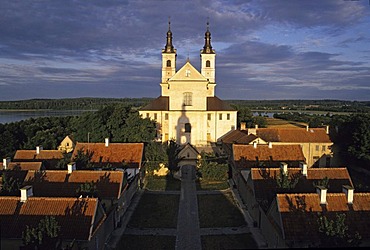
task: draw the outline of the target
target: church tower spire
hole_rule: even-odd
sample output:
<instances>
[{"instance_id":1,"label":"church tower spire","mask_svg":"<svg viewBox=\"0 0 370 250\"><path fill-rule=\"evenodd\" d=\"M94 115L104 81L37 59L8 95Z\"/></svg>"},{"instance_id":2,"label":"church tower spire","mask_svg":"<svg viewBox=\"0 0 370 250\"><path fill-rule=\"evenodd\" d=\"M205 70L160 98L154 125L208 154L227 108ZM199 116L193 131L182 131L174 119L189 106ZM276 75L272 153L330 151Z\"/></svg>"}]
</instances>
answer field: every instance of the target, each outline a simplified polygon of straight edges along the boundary
<instances>
[{"instance_id":1,"label":"church tower spire","mask_svg":"<svg viewBox=\"0 0 370 250\"><path fill-rule=\"evenodd\" d=\"M162 49L162 83L166 83L176 72L176 59L177 55L172 42L172 35L170 18L169 17L168 26L167 37L166 44L164 49Z\"/></svg>"},{"instance_id":2,"label":"church tower spire","mask_svg":"<svg viewBox=\"0 0 370 250\"><path fill-rule=\"evenodd\" d=\"M212 49L211 42L211 34L209 26L209 21L207 21L207 28L205 34L205 43L200 55L201 59L201 74L211 83L215 83L215 58L216 54L214 49Z\"/></svg>"}]
</instances>

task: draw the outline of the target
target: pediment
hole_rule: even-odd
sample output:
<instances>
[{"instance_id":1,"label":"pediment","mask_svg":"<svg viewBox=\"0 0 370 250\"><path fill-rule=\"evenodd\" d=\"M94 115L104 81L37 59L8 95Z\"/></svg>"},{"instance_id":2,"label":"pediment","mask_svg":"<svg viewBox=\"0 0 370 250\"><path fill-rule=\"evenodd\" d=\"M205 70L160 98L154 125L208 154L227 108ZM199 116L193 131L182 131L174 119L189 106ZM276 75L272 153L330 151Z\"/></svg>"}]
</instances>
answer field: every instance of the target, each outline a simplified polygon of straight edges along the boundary
<instances>
[{"instance_id":1,"label":"pediment","mask_svg":"<svg viewBox=\"0 0 370 250\"><path fill-rule=\"evenodd\" d=\"M203 81L207 82L207 79L188 61L181 69L177 71L173 77L169 79L169 82L176 81Z\"/></svg>"}]
</instances>

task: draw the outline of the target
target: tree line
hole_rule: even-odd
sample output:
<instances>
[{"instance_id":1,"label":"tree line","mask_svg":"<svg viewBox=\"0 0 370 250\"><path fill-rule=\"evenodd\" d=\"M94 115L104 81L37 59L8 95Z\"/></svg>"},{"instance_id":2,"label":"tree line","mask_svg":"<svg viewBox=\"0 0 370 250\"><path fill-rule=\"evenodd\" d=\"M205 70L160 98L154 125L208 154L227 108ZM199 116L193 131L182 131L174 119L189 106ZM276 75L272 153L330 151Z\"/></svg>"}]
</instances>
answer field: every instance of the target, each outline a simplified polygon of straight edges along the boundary
<instances>
[{"instance_id":1,"label":"tree line","mask_svg":"<svg viewBox=\"0 0 370 250\"><path fill-rule=\"evenodd\" d=\"M156 127L155 122L147 118L141 118L137 110L129 106L122 104L108 105L95 112L86 112L79 116L53 117L49 117L31 118L26 120L4 124L0 124L0 155L3 157L12 157L17 149L35 149L36 146L42 145L44 149L56 149L66 135L72 135L75 141L86 142L103 142L104 138L108 138L113 142L148 142L154 140L156 133Z\"/></svg>"}]
</instances>

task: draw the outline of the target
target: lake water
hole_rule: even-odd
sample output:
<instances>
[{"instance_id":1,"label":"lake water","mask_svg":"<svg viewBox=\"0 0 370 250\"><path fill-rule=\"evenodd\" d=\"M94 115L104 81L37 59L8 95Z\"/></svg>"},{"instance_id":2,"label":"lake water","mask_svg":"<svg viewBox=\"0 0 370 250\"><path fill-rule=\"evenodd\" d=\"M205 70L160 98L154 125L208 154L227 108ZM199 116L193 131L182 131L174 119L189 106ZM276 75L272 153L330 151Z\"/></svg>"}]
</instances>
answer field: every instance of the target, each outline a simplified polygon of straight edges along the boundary
<instances>
[{"instance_id":1,"label":"lake water","mask_svg":"<svg viewBox=\"0 0 370 250\"><path fill-rule=\"evenodd\" d=\"M91 112L87 110L24 110L20 111L10 110L12 111L4 110L0 110L0 123L4 124L7 123L19 121L28 119L33 118L41 117L56 116L76 116L80 115L85 112Z\"/></svg>"}]
</instances>

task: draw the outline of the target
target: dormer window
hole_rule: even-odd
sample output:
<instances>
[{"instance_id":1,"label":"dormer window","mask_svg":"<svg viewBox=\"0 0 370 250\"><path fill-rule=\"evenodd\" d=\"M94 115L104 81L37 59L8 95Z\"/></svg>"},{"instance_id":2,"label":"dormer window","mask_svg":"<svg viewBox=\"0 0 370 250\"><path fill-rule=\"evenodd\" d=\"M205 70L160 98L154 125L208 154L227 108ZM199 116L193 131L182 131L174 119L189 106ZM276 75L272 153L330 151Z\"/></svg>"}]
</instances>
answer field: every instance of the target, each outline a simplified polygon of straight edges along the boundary
<instances>
[{"instance_id":1,"label":"dormer window","mask_svg":"<svg viewBox=\"0 0 370 250\"><path fill-rule=\"evenodd\" d=\"M167 60L166 65L167 67L171 67L171 60Z\"/></svg>"},{"instance_id":2,"label":"dormer window","mask_svg":"<svg viewBox=\"0 0 370 250\"><path fill-rule=\"evenodd\" d=\"M211 67L210 64L211 64L209 60L207 60L206 63L206 67Z\"/></svg>"},{"instance_id":3,"label":"dormer window","mask_svg":"<svg viewBox=\"0 0 370 250\"><path fill-rule=\"evenodd\" d=\"M186 92L183 94L184 100L184 105L187 106L192 106L192 93L190 92Z\"/></svg>"}]
</instances>

